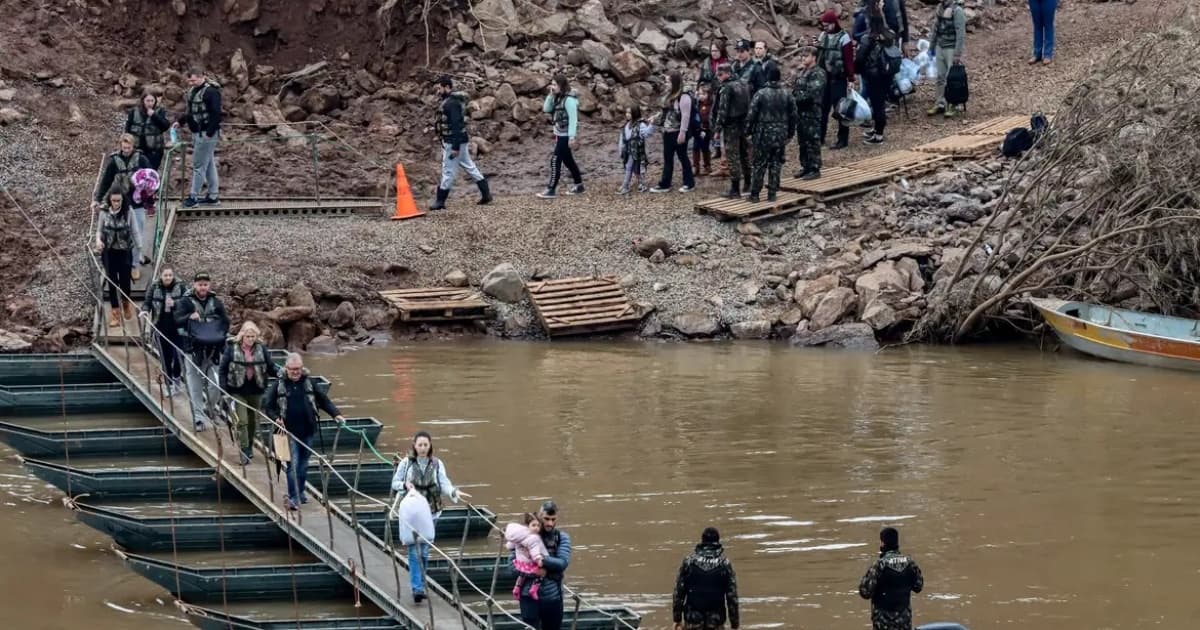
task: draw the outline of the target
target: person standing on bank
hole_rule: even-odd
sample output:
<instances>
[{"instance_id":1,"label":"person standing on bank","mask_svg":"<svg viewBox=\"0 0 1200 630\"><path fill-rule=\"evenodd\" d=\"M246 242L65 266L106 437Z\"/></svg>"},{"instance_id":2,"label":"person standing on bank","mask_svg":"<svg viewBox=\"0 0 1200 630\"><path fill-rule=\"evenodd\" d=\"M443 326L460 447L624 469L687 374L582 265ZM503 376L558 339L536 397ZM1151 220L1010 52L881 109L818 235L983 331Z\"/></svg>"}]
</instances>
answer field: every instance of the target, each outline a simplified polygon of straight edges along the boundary
<instances>
[{"instance_id":1,"label":"person standing on bank","mask_svg":"<svg viewBox=\"0 0 1200 630\"><path fill-rule=\"evenodd\" d=\"M844 31L839 23L837 10L829 9L820 17L823 31L817 40L820 67L826 72L827 80L823 101L820 134L822 142L826 141L830 114L841 99L847 96L849 87L855 80L854 53L854 44L849 34ZM836 142L829 147L835 151L848 147L850 129L839 120Z\"/></svg>"},{"instance_id":2,"label":"person standing on bank","mask_svg":"<svg viewBox=\"0 0 1200 630\"><path fill-rule=\"evenodd\" d=\"M873 630L912 630L911 593L920 593L924 585L923 576L917 563L909 556L900 553L898 532L895 528L887 527L880 531L880 556L870 566L860 582L859 593L862 598L871 600Z\"/></svg>"},{"instance_id":3,"label":"person standing on bank","mask_svg":"<svg viewBox=\"0 0 1200 630\"><path fill-rule=\"evenodd\" d=\"M883 16L877 12L868 16L868 32L860 43L855 63L866 87L874 124L873 130L866 137L866 143L879 144L884 142L884 132L887 124L886 101L893 79L888 67L887 49L893 45L894 35L887 29Z\"/></svg>"},{"instance_id":4,"label":"person standing on bank","mask_svg":"<svg viewBox=\"0 0 1200 630\"><path fill-rule=\"evenodd\" d=\"M392 490L397 493L416 489L428 502L435 524L444 508L443 498L448 498L456 504L462 498L471 498L469 494L460 491L451 481L441 460L433 456L432 436L426 431L418 431L414 436L411 451L398 465L391 484ZM418 539L408 549L408 554L411 590L416 604L425 599L426 583L426 572L430 551L429 543Z\"/></svg>"},{"instance_id":5,"label":"person standing on bank","mask_svg":"<svg viewBox=\"0 0 1200 630\"><path fill-rule=\"evenodd\" d=\"M171 267L164 267L161 272L160 279L154 282L147 292L142 305L143 316L153 324L155 338L159 346L162 373L165 379L164 388L168 396L173 396L182 391L182 367L179 352L181 342L173 315L175 304L182 299L186 290L182 282L177 281Z\"/></svg>"},{"instance_id":6,"label":"person standing on bank","mask_svg":"<svg viewBox=\"0 0 1200 630\"><path fill-rule=\"evenodd\" d=\"M799 149L799 158L802 170L795 175L804 181L820 178L821 163L821 142L820 131L822 106L826 83L826 74L817 61L817 48L809 46L801 50L801 71L795 81L792 94L797 106L797 138Z\"/></svg>"},{"instance_id":7,"label":"person standing on bank","mask_svg":"<svg viewBox=\"0 0 1200 630\"><path fill-rule=\"evenodd\" d=\"M536 197L547 199L555 198L558 184L560 180L563 166L567 168L573 179L574 185L567 190L567 194L580 194L584 192L582 175L573 155L578 123L578 97L576 91L569 88L567 77L560 73L554 76L543 106L543 111L551 116L555 139L555 146L550 158L550 178L546 189Z\"/></svg>"},{"instance_id":8,"label":"person standing on bank","mask_svg":"<svg viewBox=\"0 0 1200 630\"><path fill-rule=\"evenodd\" d=\"M711 42L709 50L710 56L702 62L697 81L697 87L708 84L714 94L719 83L717 75L717 68L722 64L729 63L726 53L724 40L716 39Z\"/></svg>"},{"instance_id":9,"label":"person standing on bank","mask_svg":"<svg viewBox=\"0 0 1200 630\"><path fill-rule=\"evenodd\" d=\"M753 138L754 169L749 198L750 203L758 202L765 174L767 178L768 201L775 201L780 184L782 167L786 160L786 148L797 127L797 108L791 93L780 86L780 70L773 62L766 65L767 85L755 94L752 100L746 122L746 133Z\"/></svg>"},{"instance_id":10,"label":"person standing on bank","mask_svg":"<svg viewBox=\"0 0 1200 630\"><path fill-rule=\"evenodd\" d=\"M722 196L728 199L739 199L743 180L748 193L750 189L749 182L750 165L745 162L746 151L744 134L745 126L745 117L749 109L752 89L747 82L735 77L729 64L722 64L718 69L719 86L715 117L713 125L725 146L726 160L729 166L730 190Z\"/></svg>"},{"instance_id":11,"label":"person standing on bank","mask_svg":"<svg viewBox=\"0 0 1200 630\"><path fill-rule=\"evenodd\" d=\"M141 98L138 106L130 110L125 125L125 132L132 135L136 140L136 147L146 158L150 167L157 171L160 167L164 152L164 140L163 135L171 128L171 123L167 117L165 109L159 106L158 96L146 91Z\"/></svg>"},{"instance_id":12,"label":"person standing on bank","mask_svg":"<svg viewBox=\"0 0 1200 630\"><path fill-rule=\"evenodd\" d=\"M687 147L689 137L692 132L692 109L697 106L692 93L684 90L681 73L676 70L667 74L668 92L663 98L659 117L662 129L663 149L663 170L658 185L650 189L651 193L671 192L675 158L679 159L683 185L678 191L682 193L691 192L695 187L694 176L689 159Z\"/></svg>"},{"instance_id":13,"label":"person standing on bank","mask_svg":"<svg viewBox=\"0 0 1200 630\"><path fill-rule=\"evenodd\" d=\"M108 285L110 310L108 327L119 326L121 320L118 313L122 311L124 319L133 319L135 311L131 298L131 276L134 244L142 238L133 219L126 197L119 187L115 185L109 190L106 209L100 213L95 241L95 252L100 255Z\"/></svg>"},{"instance_id":14,"label":"person standing on bank","mask_svg":"<svg viewBox=\"0 0 1200 630\"><path fill-rule=\"evenodd\" d=\"M189 89L185 95L186 111L171 127L178 128L181 123L185 123L193 135L193 167L190 194L183 204L187 209L200 204L219 205L219 180L216 153L222 119L222 102L221 87L206 76L202 69L194 67L186 71ZM200 193L207 184L206 196L200 199Z\"/></svg>"},{"instance_id":15,"label":"person standing on bank","mask_svg":"<svg viewBox=\"0 0 1200 630\"><path fill-rule=\"evenodd\" d=\"M765 84L762 67L753 56L753 49L754 45L751 41L744 39L739 39L735 46L735 52L736 60L732 67L735 75L749 84L753 93Z\"/></svg>"},{"instance_id":16,"label":"person standing on bank","mask_svg":"<svg viewBox=\"0 0 1200 630\"><path fill-rule=\"evenodd\" d=\"M557 507L554 501L548 500L542 504L538 517L542 523L541 536L547 552L542 562L542 568L537 573L541 580L525 580L519 593L520 620L537 630L561 630L564 611L564 594L563 579L570 562L572 545L570 536L557 527ZM530 591L534 584L538 585L536 598Z\"/></svg>"},{"instance_id":17,"label":"person standing on bank","mask_svg":"<svg viewBox=\"0 0 1200 630\"><path fill-rule=\"evenodd\" d=\"M1057 11L1061 5L1060 0L1028 0L1033 26L1033 53L1028 63L1032 65L1040 62L1044 65L1051 65L1055 50L1055 19Z\"/></svg>"},{"instance_id":18,"label":"person standing on bank","mask_svg":"<svg viewBox=\"0 0 1200 630\"><path fill-rule=\"evenodd\" d=\"M468 98L465 92L453 92L453 82L449 76L441 76L436 83L437 94L442 98L438 111L435 127L442 143L442 174L435 201L430 210L444 209L446 200L459 171L464 170L477 184L480 194L478 205L485 205L492 201L488 180L480 171L471 158L469 150L466 107Z\"/></svg>"},{"instance_id":19,"label":"person standing on bank","mask_svg":"<svg viewBox=\"0 0 1200 630\"><path fill-rule=\"evenodd\" d=\"M736 577L732 564L724 554L718 530L713 527L707 527L702 531L701 541L683 562L677 574L672 601L672 613L675 630L717 630L723 628L727 620L733 630L738 630L740 622Z\"/></svg>"},{"instance_id":20,"label":"person standing on bank","mask_svg":"<svg viewBox=\"0 0 1200 630\"><path fill-rule=\"evenodd\" d=\"M291 511L299 510L299 505L309 502L305 491L309 462L312 452L313 437L319 431L318 410L324 411L340 423L346 420L327 395L317 389L304 368L301 356L290 352L285 362L285 376L272 382L263 397L263 412L278 425L282 425L290 435L289 440L290 459L286 469L288 495L284 506Z\"/></svg>"},{"instance_id":21,"label":"person standing on bank","mask_svg":"<svg viewBox=\"0 0 1200 630\"><path fill-rule=\"evenodd\" d=\"M209 408L220 404L221 396L217 368L230 324L226 309L222 301L210 291L211 276L207 273L202 272L195 274L192 288L175 304L174 319L180 330L186 357L184 370L195 431L204 431L210 423Z\"/></svg>"},{"instance_id":22,"label":"person standing on bank","mask_svg":"<svg viewBox=\"0 0 1200 630\"><path fill-rule=\"evenodd\" d=\"M227 342L218 369L220 388L235 399L234 418L238 430L242 465L249 464L253 457L253 443L257 434L259 410L262 402L262 396L268 386L268 378L279 378L278 368L271 359L269 351L260 340L261 332L255 323L246 320L242 325L238 335Z\"/></svg>"},{"instance_id":23,"label":"person standing on bank","mask_svg":"<svg viewBox=\"0 0 1200 630\"><path fill-rule=\"evenodd\" d=\"M963 63L965 52L966 20L961 0L941 0L934 13L930 30L930 37L935 54L937 73L937 83L936 92L939 100L926 113L931 116L942 114L947 118L955 117L955 107L947 103L945 92L947 77L952 66Z\"/></svg>"}]
</instances>

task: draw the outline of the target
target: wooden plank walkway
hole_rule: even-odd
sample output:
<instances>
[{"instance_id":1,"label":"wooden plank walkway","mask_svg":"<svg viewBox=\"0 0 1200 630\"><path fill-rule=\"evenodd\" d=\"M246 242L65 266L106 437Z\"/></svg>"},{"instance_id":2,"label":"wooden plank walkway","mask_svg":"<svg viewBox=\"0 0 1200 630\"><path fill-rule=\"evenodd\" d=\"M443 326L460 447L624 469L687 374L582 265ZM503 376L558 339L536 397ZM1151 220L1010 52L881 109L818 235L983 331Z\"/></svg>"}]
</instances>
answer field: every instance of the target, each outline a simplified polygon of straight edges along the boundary
<instances>
[{"instance_id":1,"label":"wooden plank walkway","mask_svg":"<svg viewBox=\"0 0 1200 630\"><path fill-rule=\"evenodd\" d=\"M200 205L190 208L183 208L178 201L168 202L167 206L172 210L177 210L179 220L243 217L340 217L356 215L378 216L382 211L382 199L370 199L332 197L328 199L304 198L274 199L223 199L220 205Z\"/></svg>"},{"instance_id":2,"label":"wooden plank walkway","mask_svg":"<svg viewBox=\"0 0 1200 630\"><path fill-rule=\"evenodd\" d=\"M977 135L957 134L915 147L915 151L930 153L949 155L956 159L978 159L998 150L1003 141L1003 136L991 135Z\"/></svg>"},{"instance_id":3,"label":"wooden plank walkway","mask_svg":"<svg viewBox=\"0 0 1200 630\"><path fill-rule=\"evenodd\" d=\"M968 135L994 135L1005 136L1011 129L1019 127L1024 127L1029 128L1031 116L1014 115L996 117L982 122L971 127L961 132L961 134Z\"/></svg>"},{"instance_id":4,"label":"wooden plank walkway","mask_svg":"<svg viewBox=\"0 0 1200 630\"><path fill-rule=\"evenodd\" d=\"M616 276L583 277L541 281L527 286L531 301L543 328L550 337L585 334L623 330L636 327L641 320L641 316L630 302L624 289Z\"/></svg>"},{"instance_id":5,"label":"wooden plank walkway","mask_svg":"<svg viewBox=\"0 0 1200 630\"><path fill-rule=\"evenodd\" d=\"M822 170L821 178L813 180L805 180L798 178L786 178L781 183L781 187L785 190L809 194L824 202L865 194L887 184L893 177L888 174L856 170L845 167L829 167Z\"/></svg>"},{"instance_id":6,"label":"wooden plank walkway","mask_svg":"<svg viewBox=\"0 0 1200 630\"><path fill-rule=\"evenodd\" d=\"M738 219L743 222L754 222L789 215L814 204L811 195L780 190L775 201L767 201L764 192L760 202L750 202L747 198L728 199L720 197L708 199L695 204L694 209L697 213L712 215L723 221Z\"/></svg>"},{"instance_id":7,"label":"wooden plank walkway","mask_svg":"<svg viewBox=\"0 0 1200 630\"><path fill-rule=\"evenodd\" d=\"M927 174L950 163L951 156L907 150L899 150L886 153L881 155L845 164L844 167L852 170L881 173L889 175L893 177L916 176Z\"/></svg>"},{"instance_id":8,"label":"wooden plank walkway","mask_svg":"<svg viewBox=\"0 0 1200 630\"><path fill-rule=\"evenodd\" d=\"M400 310L400 320L407 322L425 322L479 320L494 316L494 309L483 300L479 293L468 288L444 287L378 291L380 297Z\"/></svg>"},{"instance_id":9,"label":"wooden plank walkway","mask_svg":"<svg viewBox=\"0 0 1200 630\"><path fill-rule=\"evenodd\" d=\"M315 463L310 472L309 494L315 499L292 514L283 508L284 488L273 484L273 475L263 455L261 442L252 464L242 467L237 462L237 448L227 441L221 442L223 430L193 431L190 409L184 398L174 400L165 396L156 380L157 362L139 346L109 347L94 343L93 352L187 446L208 465L216 469L247 499L311 553L333 567L345 578L357 580L358 587L382 610L410 628L423 628L430 623L437 628L462 627L460 612L445 588L432 581L428 583L429 598L426 604L414 604L408 584L407 560L398 553L389 553L374 536L357 537L347 515L335 507L328 509L320 503L319 488L314 487L320 473ZM482 619L472 613L467 616L468 627L483 627ZM170 401L165 409L158 401Z\"/></svg>"}]
</instances>

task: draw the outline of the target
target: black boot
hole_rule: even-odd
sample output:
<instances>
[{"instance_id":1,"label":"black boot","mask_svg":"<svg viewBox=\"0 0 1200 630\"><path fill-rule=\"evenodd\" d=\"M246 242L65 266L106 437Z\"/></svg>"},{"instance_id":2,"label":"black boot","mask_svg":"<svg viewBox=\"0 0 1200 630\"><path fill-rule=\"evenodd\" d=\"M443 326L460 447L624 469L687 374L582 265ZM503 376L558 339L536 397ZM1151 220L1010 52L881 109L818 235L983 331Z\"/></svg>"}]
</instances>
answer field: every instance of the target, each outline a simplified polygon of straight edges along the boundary
<instances>
[{"instance_id":1,"label":"black boot","mask_svg":"<svg viewBox=\"0 0 1200 630\"><path fill-rule=\"evenodd\" d=\"M757 203L761 200L760 196L761 188L759 191L749 190L748 201L752 203Z\"/></svg>"},{"instance_id":2,"label":"black boot","mask_svg":"<svg viewBox=\"0 0 1200 630\"><path fill-rule=\"evenodd\" d=\"M736 199L740 197L740 184L739 180L732 180L731 182L729 191L722 196L728 199Z\"/></svg>"},{"instance_id":3,"label":"black boot","mask_svg":"<svg viewBox=\"0 0 1200 630\"><path fill-rule=\"evenodd\" d=\"M485 205L490 203L493 199L490 191L488 179L485 178L476 182L480 192L480 198L477 204L480 205Z\"/></svg>"},{"instance_id":4,"label":"black boot","mask_svg":"<svg viewBox=\"0 0 1200 630\"><path fill-rule=\"evenodd\" d=\"M776 196L776 192L772 190L769 190L767 196L767 201L770 202L775 202L777 198Z\"/></svg>"},{"instance_id":5,"label":"black boot","mask_svg":"<svg viewBox=\"0 0 1200 630\"><path fill-rule=\"evenodd\" d=\"M450 191L439 187L436 192L436 198L433 204L430 205L429 210L441 210L445 208L445 202Z\"/></svg>"}]
</instances>

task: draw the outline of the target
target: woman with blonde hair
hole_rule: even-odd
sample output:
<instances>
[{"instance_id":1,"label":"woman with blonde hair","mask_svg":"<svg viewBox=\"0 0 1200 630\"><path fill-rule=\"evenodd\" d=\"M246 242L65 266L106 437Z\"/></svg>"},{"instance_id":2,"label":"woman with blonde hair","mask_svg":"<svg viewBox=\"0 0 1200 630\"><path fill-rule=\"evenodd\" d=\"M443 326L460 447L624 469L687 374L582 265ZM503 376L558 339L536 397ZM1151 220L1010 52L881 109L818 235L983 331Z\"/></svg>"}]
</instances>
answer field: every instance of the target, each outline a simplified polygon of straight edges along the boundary
<instances>
[{"instance_id":1,"label":"woman with blonde hair","mask_svg":"<svg viewBox=\"0 0 1200 630\"><path fill-rule=\"evenodd\" d=\"M257 420L262 396L268 385L268 378L278 378L278 368L271 360L269 350L260 340L261 332L255 323L247 320L241 327L237 335L228 341L220 362L218 370L220 388L237 400L234 419L238 427L242 463L247 465L253 458L253 442L257 432Z\"/></svg>"}]
</instances>

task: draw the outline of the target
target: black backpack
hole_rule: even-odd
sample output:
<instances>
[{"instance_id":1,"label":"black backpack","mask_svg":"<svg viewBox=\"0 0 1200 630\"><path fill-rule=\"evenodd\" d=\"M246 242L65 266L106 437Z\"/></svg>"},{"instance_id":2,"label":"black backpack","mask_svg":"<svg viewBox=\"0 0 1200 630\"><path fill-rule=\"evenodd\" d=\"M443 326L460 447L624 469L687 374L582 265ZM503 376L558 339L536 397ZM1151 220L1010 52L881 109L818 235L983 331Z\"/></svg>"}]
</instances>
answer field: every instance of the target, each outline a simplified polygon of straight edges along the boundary
<instances>
[{"instance_id":1,"label":"black backpack","mask_svg":"<svg viewBox=\"0 0 1200 630\"><path fill-rule=\"evenodd\" d=\"M702 121L700 111L700 103L695 93L690 90L685 90L684 94L688 95L691 102L689 125L688 124L689 133L695 135L699 135L702 125Z\"/></svg>"},{"instance_id":2,"label":"black backpack","mask_svg":"<svg viewBox=\"0 0 1200 630\"><path fill-rule=\"evenodd\" d=\"M1029 129L1023 128L1014 128L1007 133L1002 144L1001 151L1004 156L1009 158L1018 157L1023 153L1031 149L1035 141L1033 133Z\"/></svg>"},{"instance_id":3,"label":"black backpack","mask_svg":"<svg viewBox=\"0 0 1200 630\"><path fill-rule=\"evenodd\" d=\"M1049 126L1049 122L1046 116L1040 112L1037 112L1032 115L1030 123L1030 130L1035 143L1045 134Z\"/></svg>"},{"instance_id":4,"label":"black backpack","mask_svg":"<svg viewBox=\"0 0 1200 630\"><path fill-rule=\"evenodd\" d=\"M944 95L946 100L950 105L957 106L962 105L967 103L969 99L969 89L967 72L965 65L959 64L952 65L947 75Z\"/></svg>"},{"instance_id":5,"label":"black backpack","mask_svg":"<svg viewBox=\"0 0 1200 630\"><path fill-rule=\"evenodd\" d=\"M887 64L886 71L888 77L894 77L901 70L901 62L903 58L902 50L899 46L893 45L884 49L884 54Z\"/></svg>"},{"instance_id":6,"label":"black backpack","mask_svg":"<svg viewBox=\"0 0 1200 630\"><path fill-rule=\"evenodd\" d=\"M748 114L751 97L751 88L748 82L744 80L738 79L731 82L730 87L730 101L727 112L727 118L731 120L736 120L744 118Z\"/></svg>"}]
</instances>

